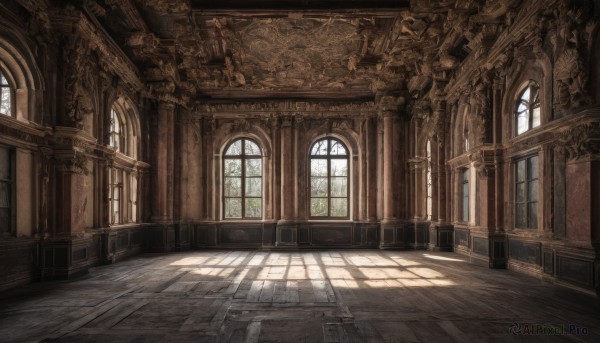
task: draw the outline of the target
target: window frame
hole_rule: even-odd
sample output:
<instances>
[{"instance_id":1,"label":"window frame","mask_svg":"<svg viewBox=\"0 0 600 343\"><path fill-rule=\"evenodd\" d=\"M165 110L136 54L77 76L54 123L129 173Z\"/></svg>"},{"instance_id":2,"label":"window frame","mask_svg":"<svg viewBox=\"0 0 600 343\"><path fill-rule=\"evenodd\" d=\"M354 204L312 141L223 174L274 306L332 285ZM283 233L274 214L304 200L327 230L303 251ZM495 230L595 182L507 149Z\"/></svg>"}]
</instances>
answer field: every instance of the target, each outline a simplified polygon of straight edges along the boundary
<instances>
[{"instance_id":1,"label":"window frame","mask_svg":"<svg viewBox=\"0 0 600 343\"><path fill-rule=\"evenodd\" d=\"M350 214L351 200L350 202L351 187L350 174L351 176L350 155L350 151L345 143L336 137L329 136L318 139L312 144L310 146L309 150L308 173L308 211L309 219L316 220L347 220L350 218ZM325 159L327 162L327 197L312 197L312 179L313 175L311 166L313 159ZM345 177L346 181L346 197L331 197L332 181L332 177L338 178L341 177ZM328 206L327 212L328 216L318 216L312 215L311 204L313 198L322 199L326 198ZM331 216L331 205L332 199L346 199L346 216ZM336 160L345 160L347 168L346 175L344 176L331 176L331 159ZM313 155L312 152L317 143L327 140L327 155ZM345 149L346 153L345 155L331 155L332 141L339 144ZM322 176L314 176L317 177L324 177Z\"/></svg>"},{"instance_id":2,"label":"window frame","mask_svg":"<svg viewBox=\"0 0 600 343\"><path fill-rule=\"evenodd\" d=\"M541 94L541 89L538 83L533 80L529 80L525 86L519 91L515 101L513 116L514 132L514 137L520 136L532 130L541 126L542 117ZM527 112L527 128L523 131L519 133L519 122L520 114L526 112ZM539 110L539 116L537 125L534 125L534 110ZM521 104L526 106L525 110L519 111ZM529 90L529 98L525 100L524 97ZM534 90L536 90L534 97Z\"/></svg>"},{"instance_id":3,"label":"window frame","mask_svg":"<svg viewBox=\"0 0 600 343\"><path fill-rule=\"evenodd\" d=\"M264 169L263 150L256 140L248 137L239 137L228 143L223 151L221 167L222 187L221 186L222 198L221 204L222 206L222 220L263 220L265 211L264 210ZM226 177L233 177L241 179L240 190L241 196L226 196ZM241 200L241 217L226 217L226 201L233 198ZM246 217L246 199L259 199L261 205L260 208L260 216L256 217ZM246 195L246 178L255 178L260 179L260 196L250 196ZM226 168L225 164L227 160L241 160L241 176L225 176ZM260 161L260 176L246 176L246 161L256 159ZM247 155L245 147L246 141L249 141L256 145L260 151L258 155ZM235 142L240 142L241 146L241 154L237 155L226 155L227 151Z\"/></svg>"},{"instance_id":4,"label":"window frame","mask_svg":"<svg viewBox=\"0 0 600 343\"><path fill-rule=\"evenodd\" d=\"M515 229L528 230L537 230L539 227L538 209L540 189L539 155L535 154L519 158L514 160L514 194L513 198L514 202L514 212L513 217ZM520 223L518 209L519 205L524 206L524 219L525 225L521 227ZM519 165L522 161L525 165L524 170L524 179L519 181L518 171ZM518 201L518 189L521 184L523 185L524 201ZM535 169L536 173L535 177L531 177L530 173L531 169L530 163L534 158L536 165ZM535 200L531 200L530 184L536 183L535 192L536 190ZM535 213L530 213L532 203L535 204ZM532 217L535 222L535 226L531 225L532 221Z\"/></svg>"},{"instance_id":5,"label":"window frame","mask_svg":"<svg viewBox=\"0 0 600 343\"><path fill-rule=\"evenodd\" d=\"M4 113L0 112L0 114L5 116L15 118L15 88L12 84L11 78L4 68L0 68L0 107L1 109L2 99L1 97L6 89L9 95L8 103L9 109L9 113ZM6 84L2 84L1 79L2 81L2 76L6 80Z\"/></svg>"},{"instance_id":6,"label":"window frame","mask_svg":"<svg viewBox=\"0 0 600 343\"><path fill-rule=\"evenodd\" d=\"M461 192L460 221L465 223L469 223L470 219L470 169L468 168L460 168L460 182Z\"/></svg>"},{"instance_id":7,"label":"window frame","mask_svg":"<svg viewBox=\"0 0 600 343\"><path fill-rule=\"evenodd\" d=\"M123 214L124 181L124 170L117 168L111 168L110 173L111 173L110 178L109 190L110 190L109 198L110 204L110 226L125 224L125 218ZM118 194L118 199L116 199L116 202L118 202L118 215L115 215L115 192Z\"/></svg>"},{"instance_id":8,"label":"window frame","mask_svg":"<svg viewBox=\"0 0 600 343\"><path fill-rule=\"evenodd\" d=\"M112 148L121 153L127 155L127 139L126 122L123 115L120 110L114 104L111 108L110 112L109 139L108 145ZM115 123L118 124L119 131L115 131L116 126ZM118 143L115 146L115 142Z\"/></svg>"},{"instance_id":9,"label":"window frame","mask_svg":"<svg viewBox=\"0 0 600 343\"><path fill-rule=\"evenodd\" d=\"M425 212L426 220L431 220L433 216L433 190L432 167L431 144L431 140L428 139L426 143L426 161L425 184Z\"/></svg>"}]
</instances>

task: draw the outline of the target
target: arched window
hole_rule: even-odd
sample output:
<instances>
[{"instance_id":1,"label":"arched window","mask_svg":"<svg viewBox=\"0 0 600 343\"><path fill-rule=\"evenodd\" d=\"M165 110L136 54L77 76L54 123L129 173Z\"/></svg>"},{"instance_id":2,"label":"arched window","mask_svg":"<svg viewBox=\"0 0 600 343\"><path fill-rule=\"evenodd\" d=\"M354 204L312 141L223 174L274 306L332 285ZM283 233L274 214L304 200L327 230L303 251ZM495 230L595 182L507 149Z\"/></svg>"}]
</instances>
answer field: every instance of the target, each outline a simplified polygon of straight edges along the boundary
<instances>
[{"instance_id":1,"label":"arched window","mask_svg":"<svg viewBox=\"0 0 600 343\"><path fill-rule=\"evenodd\" d=\"M519 97L515 110L516 134L519 135L534 128L539 126L541 122L540 102L539 93L539 86L531 80L527 87L522 92Z\"/></svg>"},{"instance_id":2,"label":"arched window","mask_svg":"<svg viewBox=\"0 0 600 343\"><path fill-rule=\"evenodd\" d=\"M348 183L349 168L348 151L342 142L332 138L324 138L314 143L310 151L310 216L320 218L347 218L349 211L349 196Z\"/></svg>"},{"instance_id":3,"label":"arched window","mask_svg":"<svg viewBox=\"0 0 600 343\"><path fill-rule=\"evenodd\" d=\"M223 158L223 204L224 208L223 215L225 219L258 219L262 218L262 152L258 145L250 139L246 138L242 138L234 141L226 148Z\"/></svg>"},{"instance_id":4,"label":"arched window","mask_svg":"<svg viewBox=\"0 0 600 343\"><path fill-rule=\"evenodd\" d=\"M131 162L138 159L137 141L136 138L140 133L135 130L139 127L136 110L128 99L119 96L112 105L109 115L109 125L108 130L109 136L108 145L120 153L115 156L114 162L108 171L109 175L109 183L110 221L110 225L117 225L130 223L138 221L138 203L139 185L138 180L136 162ZM124 154L129 158L122 158Z\"/></svg>"},{"instance_id":5,"label":"arched window","mask_svg":"<svg viewBox=\"0 0 600 343\"><path fill-rule=\"evenodd\" d=\"M0 114L6 115L8 116L12 116L12 109L13 95L12 97L13 90L9 83L7 78L4 72L0 68Z\"/></svg>"},{"instance_id":6,"label":"arched window","mask_svg":"<svg viewBox=\"0 0 600 343\"><path fill-rule=\"evenodd\" d=\"M124 128L125 122L123 117L119 114L117 110L113 107L110 113L110 118L109 145L122 153L126 153L125 150L125 132Z\"/></svg>"},{"instance_id":7,"label":"arched window","mask_svg":"<svg viewBox=\"0 0 600 343\"><path fill-rule=\"evenodd\" d=\"M432 165L431 160L432 162L431 155L431 144L430 140L427 140L426 149L426 214L427 220L431 220L432 216L432 170L431 172Z\"/></svg>"}]
</instances>

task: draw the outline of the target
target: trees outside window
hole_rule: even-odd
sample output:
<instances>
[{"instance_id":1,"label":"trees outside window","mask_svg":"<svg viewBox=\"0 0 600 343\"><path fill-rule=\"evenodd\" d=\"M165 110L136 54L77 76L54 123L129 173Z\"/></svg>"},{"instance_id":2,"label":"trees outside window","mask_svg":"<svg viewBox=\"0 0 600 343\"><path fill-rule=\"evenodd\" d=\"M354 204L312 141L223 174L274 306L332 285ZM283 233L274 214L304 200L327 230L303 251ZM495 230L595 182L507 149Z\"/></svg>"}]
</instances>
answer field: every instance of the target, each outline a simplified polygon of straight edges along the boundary
<instances>
[{"instance_id":1,"label":"trees outside window","mask_svg":"<svg viewBox=\"0 0 600 343\"><path fill-rule=\"evenodd\" d=\"M262 218L262 154L260 147L252 140L248 138L240 138L231 143L226 149L223 159L223 215L225 219L258 219Z\"/></svg>"},{"instance_id":2,"label":"trees outside window","mask_svg":"<svg viewBox=\"0 0 600 343\"><path fill-rule=\"evenodd\" d=\"M314 143L310 151L310 216L318 218L347 218L349 211L349 167L348 150L342 142L332 138L324 138Z\"/></svg>"}]
</instances>

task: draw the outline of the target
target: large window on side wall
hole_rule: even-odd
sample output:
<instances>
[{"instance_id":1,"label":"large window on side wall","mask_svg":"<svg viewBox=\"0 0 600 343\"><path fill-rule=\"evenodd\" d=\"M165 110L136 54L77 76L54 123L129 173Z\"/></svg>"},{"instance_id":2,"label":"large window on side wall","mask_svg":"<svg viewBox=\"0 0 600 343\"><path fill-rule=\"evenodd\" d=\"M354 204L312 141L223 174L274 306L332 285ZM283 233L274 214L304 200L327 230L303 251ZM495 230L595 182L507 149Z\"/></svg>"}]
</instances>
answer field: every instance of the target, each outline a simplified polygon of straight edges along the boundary
<instances>
[{"instance_id":1,"label":"large window on side wall","mask_svg":"<svg viewBox=\"0 0 600 343\"><path fill-rule=\"evenodd\" d=\"M540 126L541 120L540 98L539 87L534 81L530 81L524 90L519 95L516 106L515 115L516 135L522 134L536 127Z\"/></svg>"},{"instance_id":2,"label":"large window on side wall","mask_svg":"<svg viewBox=\"0 0 600 343\"><path fill-rule=\"evenodd\" d=\"M310 150L310 217L315 218L343 219L349 217L349 157L348 150L342 142L333 138L324 138L314 143Z\"/></svg>"},{"instance_id":3,"label":"large window on side wall","mask_svg":"<svg viewBox=\"0 0 600 343\"><path fill-rule=\"evenodd\" d=\"M232 142L226 147L223 159L223 215L224 219L262 219L262 153L260 148L257 143L248 138L241 138Z\"/></svg>"},{"instance_id":4,"label":"large window on side wall","mask_svg":"<svg viewBox=\"0 0 600 343\"><path fill-rule=\"evenodd\" d=\"M538 156L532 156L515 161L515 227L525 229L535 229L538 227L537 214L537 207L539 183L538 176Z\"/></svg>"},{"instance_id":5,"label":"large window on side wall","mask_svg":"<svg viewBox=\"0 0 600 343\"><path fill-rule=\"evenodd\" d=\"M432 197L432 167L431 148L431 144L430 140L427 140L426 147L426 206L426 219L431 221L432 217L432 204L433 206Z\"/></svg>"},{"instance_id":6,"label":"large window on side wall","mask_svg":"<svg viewBox=\"0 0 600 343\"><path fill-rule=\"evenodd\" d=\"M0 68L0 114L11 116L13 115L13 90L9 83L8 79L5 72Z\"/></svg>"},{"instance_id":7,"label":"large window on side wall","mask_svg":"<svg viewBox=\"0 0 600 343\"><path fill-rule=\"evenodd\" d=\"M108 128L109 139L108 146L116 151L115 160L112 167L108 170L109 176L108 192L109 196L110 210L109 215L110 225L117 225L137 222L137 198L138 190L137 173L135 164L132 160L137 160L136 135L135 127L136 115L129 104L122 99L117 99L111 108L109 115L110 124Z\"/></svg>"},{"instance_id":8,"label":"large window on side wall","mask_svg":"<svg viewBox=\"0 0 600 343\"><path fill-rule=\"evenodd\" d=\"M469 222L469 168L464 168L466 169L461 169L460 174L460 181L462 189L461 217L461 222Z\"/></svg>"}]
</instances>

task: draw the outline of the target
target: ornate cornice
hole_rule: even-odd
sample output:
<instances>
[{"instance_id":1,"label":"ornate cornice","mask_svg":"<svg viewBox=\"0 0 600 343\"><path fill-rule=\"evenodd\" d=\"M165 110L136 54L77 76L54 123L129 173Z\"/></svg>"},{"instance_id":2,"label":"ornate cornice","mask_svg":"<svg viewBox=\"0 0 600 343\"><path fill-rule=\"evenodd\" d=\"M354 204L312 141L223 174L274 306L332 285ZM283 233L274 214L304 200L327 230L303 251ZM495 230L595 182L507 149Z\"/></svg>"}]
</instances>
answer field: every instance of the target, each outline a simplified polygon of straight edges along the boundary
<instances>
[{"instance_id":1,"label":"ornate cornice","mask_svg":"<svg viewBox=\"0 0 600 343\"><path fill-rule=\"evenodd\" d=\"M28 144L39 145L44 145L47 141L47 137L50 133L50 129L30 123L24 123L14 118L0 115L0 136L5 139L12 140Z\"/></svg>"},{"instance_id":2,"label":"ornate cornice","mask_svg":"<svg viewBox=\"0 0 600 343\"><path fill-rule=\"evenodd\" d=\"M376 108L375 103L371 101L343 103L333 102L291 101L258 101L254 102L216 103L207 103L197 102L194 108L193 112L195 116L215 116L220 118L245 116L250 117L267 117L283 115L291 115L309 118L314 117L320 118L337 117L373 116L376 112Z\"/></svg>"},{"instance_id":3,"label":"ornate cornice","mask_svg":"<svg viewBox=\"0 0 600 343\"><path fill-rule=\"evenodd\" d=\"M55 28L62 34L68 37L74 34L80 36L91 49L97 52L100 58L100 64L104 68L118 76L126 83L130 85L137 90L142 89L143 85L138 71L136 67L119 47L97 22L93 16L89 16L80 10L70 5L63 8L52 8L50 12L50 17Z\"/></svg>"}]
</instances>

